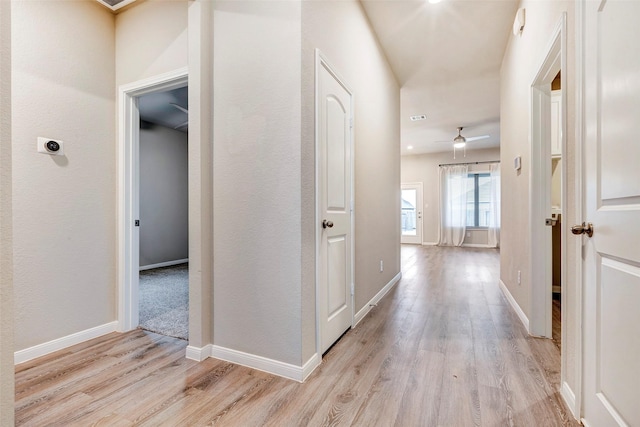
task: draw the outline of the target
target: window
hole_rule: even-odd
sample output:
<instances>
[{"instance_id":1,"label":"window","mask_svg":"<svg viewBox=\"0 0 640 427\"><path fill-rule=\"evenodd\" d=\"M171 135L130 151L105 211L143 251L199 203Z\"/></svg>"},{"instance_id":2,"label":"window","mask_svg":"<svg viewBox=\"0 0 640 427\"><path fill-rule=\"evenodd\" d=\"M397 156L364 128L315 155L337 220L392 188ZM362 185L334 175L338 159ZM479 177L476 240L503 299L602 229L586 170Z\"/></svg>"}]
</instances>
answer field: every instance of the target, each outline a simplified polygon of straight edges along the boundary
<instances>
[{"instance_id":1,"label":"window","mask_svg":"<svg viewBox=\"0 0 640 427\"><path fill-rule=\"evenodd\" d=\"M468 173L467 192L467 205L466 226L469 228L487 228L489 225L491 198L491 179L489 173Z\"/></svg>"}]
</instances>

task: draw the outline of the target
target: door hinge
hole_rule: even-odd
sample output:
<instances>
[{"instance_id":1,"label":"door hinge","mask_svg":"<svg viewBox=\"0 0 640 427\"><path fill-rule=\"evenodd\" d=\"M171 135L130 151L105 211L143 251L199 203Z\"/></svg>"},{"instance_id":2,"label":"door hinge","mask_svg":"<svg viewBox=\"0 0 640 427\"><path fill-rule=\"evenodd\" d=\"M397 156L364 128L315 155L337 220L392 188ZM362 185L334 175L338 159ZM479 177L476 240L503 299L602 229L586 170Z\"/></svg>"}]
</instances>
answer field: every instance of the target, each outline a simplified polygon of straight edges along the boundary
<instances>
[{"instance_id":1,"label":"door hinge","mask_svg":"<svg viewBox=\"0 0 640 427\"><path fill-rule=\"evenodd\" d=\"M353 126L353 118L351 118L350 121L350 127L352 130Z\"/></svg>"},{"instance_id":2,"label":"door hinge","mask_svg":"<svg viewBox=\"0 0 640 427\"><path fill-rule=\"evenodd\" d=\"M351 283L351 295L354 296L355 289L354 284L355 283Z\"/></svg>"},{"instance_id":3,"label":"door hinge","mask_svg":"<svg viewBox=\"0 0 640 427\"><path fill-rule=\"evenodd\" d=\"M134 222L134 226L138 227L139 225L140 227L140 220L135 220Z\"/></svg>"}]
</instances>

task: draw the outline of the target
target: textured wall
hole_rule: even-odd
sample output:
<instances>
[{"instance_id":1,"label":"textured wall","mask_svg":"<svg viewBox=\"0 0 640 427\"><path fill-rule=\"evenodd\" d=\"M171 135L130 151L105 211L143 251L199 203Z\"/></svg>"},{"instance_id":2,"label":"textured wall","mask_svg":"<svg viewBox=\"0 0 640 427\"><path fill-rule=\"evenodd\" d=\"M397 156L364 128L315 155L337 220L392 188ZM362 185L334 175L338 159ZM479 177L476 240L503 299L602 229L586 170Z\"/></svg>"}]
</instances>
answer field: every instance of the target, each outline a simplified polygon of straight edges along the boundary
<instances>
[{"instance_id":1,"label":"textured wall","mask_svg":"<svg viewBox=\"0 0 640 427\"><path fill-rule=\"evenodd\" d=\"M548 49L553 32L563 13L568 11L567 34L568 67L563 72L567 79L567 140L568 150L565 154L567 158L568 195L569 203L562 214L566 223L577 214L574 201L575 149L575 92L571 88L575 87L575 22L573 1L541 1L529 0L521 2L521 7L526 7L526 26L521 36L511 36L503 61L501 72L501 156L503 165L511 165L515 156L522 156L522 171L518 174L513 168L503 167L501 176L502 192L509 197L502 197L501 278L526 315L531 318L530 247L529 237L530 187L540 183L530 182L530 121L531 85ZM575 319L576 309L580 303L576 296L576 289L580 284L576 282L577 261L575 253L577 239L570 239L566 242L568 256L566 262L568 277L563 289L570 304L563 306L563 326L567 331L567 340L562 345L567 359L566 380L575 391L576 364L580 354L576 354L575 339L581 333ZM522 285L517 284L517 270L522 270Z\"/></svg>"},{"instance_id":2,"label":"textured wall","mask_svg":"<svg viewBox=\"0 0 640 427\"><path fill-rule=\"evenodd\" d=\"M303 54L302 58L303 80L303 185L303 261L304 265L303 288L303 318L304 361L315 349L315 217L315 176L314 113L315 109L314 80L315 49L319 48L331 64L344 79L354 93L355 223L355 311L361 310L400 270L400 89L359 1L317 1L302 2L303 32ZM384 260L385 272L379 273L379 261Z\"/></svg>"},{"instance_id":3,"label":"textured wall","mask_svg":"<svg viewBox=\"0 0 640 427\"><path fill-rule=\"evenodd\" d=\"M110 12L95 2L83 1L75 2L26 1L12 3L13 139L14 272L15 310L15 351L20 350L115 320L115 154L114 19ZM37 136L64 140L65 156L51 156L35 152Z\"/></svg>"},{"instance_id":4,"label":"textured wall","mask_svg":"<svg viewBox=\"0 0 640 427\"><path fill-rule=\"evenodd\" d=\"M300 279L301 275L300 124L300 63L300 3L285 1L219 1L214 4L214 75L214 150L213 154L214 214L214 344L224 347L297 365L301 365L301 310Z\"/></svg>"},{"instance_id":5,"label":"textured wall","mask_svg":"<svg viewBox=\"0 0 640 427\"><path fill-rule=\"evenodd\" d=\"M11 34L11 2L1 1L0 6L0 426L10 426L14 424L14 393L13 332L13 299L12 258L12 217L11 134Z\"/></svg>"},{"instance_id":6,"label":"textured wall","mask_svg":"<svg viewBox=\"0 0 640 427\"><path fill-rule=\"evenodd\" d=\"M140 242L140 267L188 258L188 158L187 134L166 127L148 124L140 132Z\"/></svg>"},{"instance_id":7,"label":"textured wall","mask_svg":"<svg viewBox=\"0 0 640 427\"><path fill-rule=\"evenodd\" d=\"M136 3L131 7L116 16L116 81L119 85L158 75L184 67L188 65L188 32L187 28L188 18L188 0L149 0Z\"/></svg>"},{"instance_id":8,"label":"textured wall","mask_svg":"<svg viewBox=\"0 0 640 427\"><path fill-rule=\"evenodd\" d=\"M447 152L406 156L401 157L401 174L403 183L423 182L423 242L431 244L438 242L440 217L439 180L439 164L485 161L500 160L500 148L468 150L465 157L459 157L454 160L452 151ZM466 244L487 244L487 232L482 230L471 231L472 236L464 239ZM483 165L470 165L470 171L476 170L483 167ZM484 168L488 171L488 165Z\"/></svg>"}]
</instances>

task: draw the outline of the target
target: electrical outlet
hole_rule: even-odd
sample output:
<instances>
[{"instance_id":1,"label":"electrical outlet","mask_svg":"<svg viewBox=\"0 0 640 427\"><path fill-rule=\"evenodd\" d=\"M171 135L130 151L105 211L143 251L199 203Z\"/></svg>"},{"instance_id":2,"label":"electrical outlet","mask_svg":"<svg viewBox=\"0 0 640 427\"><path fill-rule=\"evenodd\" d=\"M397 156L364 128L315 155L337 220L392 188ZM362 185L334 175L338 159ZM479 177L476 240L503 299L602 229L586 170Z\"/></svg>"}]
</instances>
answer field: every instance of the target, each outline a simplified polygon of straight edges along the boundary
<instances>
[{"instance_id":1,"label":"electrical outlet","mask_svg":"<svg viewBox=\"0 0 640 427\"><path fill-rule=\"evenodd\" d=\"M384 270L384 264L383 260L380 260L380 272L383 272Z\"/></svg>"},{"instance_id":2,"label":"electrical outlet","mask_svg":"<svg viewBox=\"0 0 640 427\"><path fill-rule=\"evenodd\" d=\"M522 271L518 270L517 275L517 281L518 285L521 285L521 272Z\"/></svg>"}]
</instances>

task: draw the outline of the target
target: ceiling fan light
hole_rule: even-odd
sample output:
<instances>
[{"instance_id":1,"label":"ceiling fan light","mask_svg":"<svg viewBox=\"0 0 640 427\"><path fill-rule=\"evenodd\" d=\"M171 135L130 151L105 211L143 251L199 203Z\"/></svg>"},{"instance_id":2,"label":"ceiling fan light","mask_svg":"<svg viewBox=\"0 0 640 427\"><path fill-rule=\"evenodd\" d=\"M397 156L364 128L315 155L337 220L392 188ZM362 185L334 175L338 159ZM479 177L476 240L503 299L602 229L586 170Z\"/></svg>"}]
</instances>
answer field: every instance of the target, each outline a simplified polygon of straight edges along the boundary
<instances>
[{"instance_id":1,"label":"ceiling fan light","mask_svg":"<svg viewBox=\"0 0 640 427\"><path fill-rule=\"evenodd\" d=\"M453 143L454 148L464 148L466 146L466 142L464 140L460 141L458 141L454 140L454 145Z\"/></svg>"}]
</instances>

